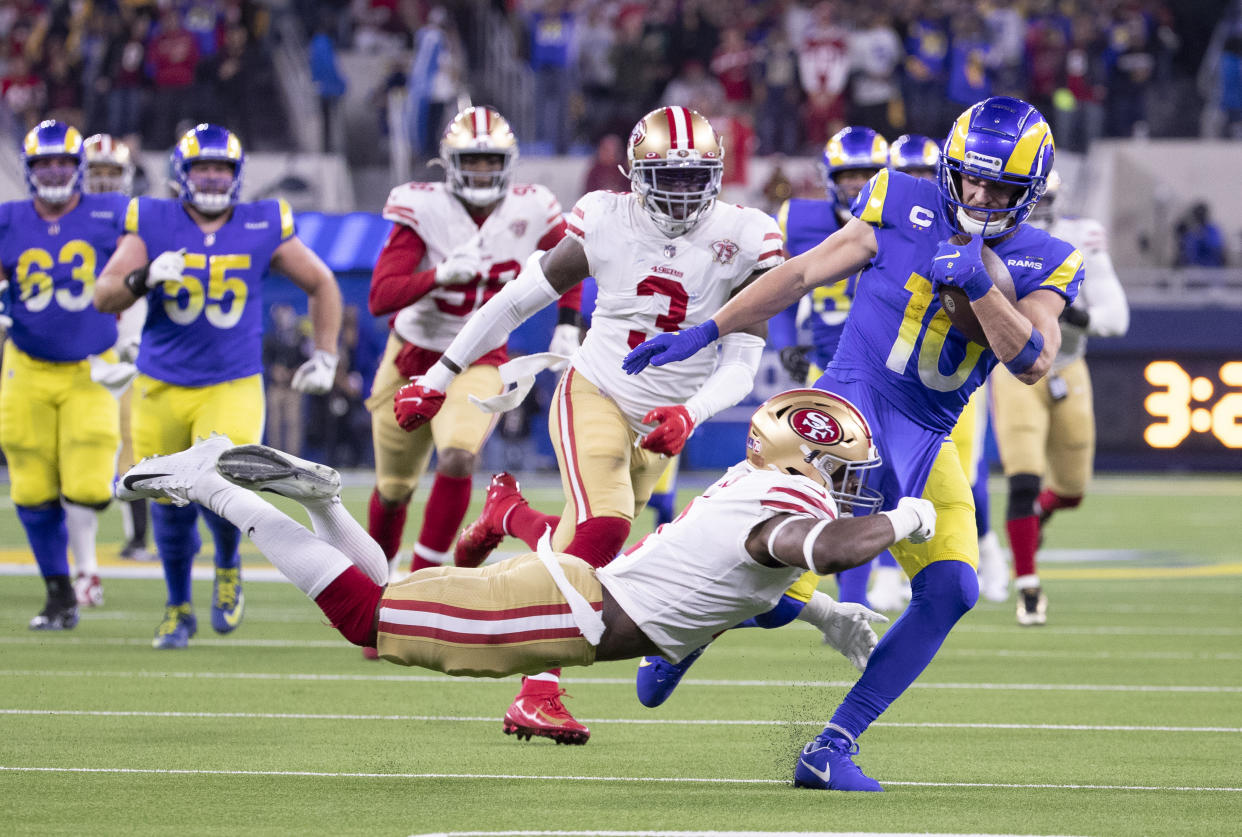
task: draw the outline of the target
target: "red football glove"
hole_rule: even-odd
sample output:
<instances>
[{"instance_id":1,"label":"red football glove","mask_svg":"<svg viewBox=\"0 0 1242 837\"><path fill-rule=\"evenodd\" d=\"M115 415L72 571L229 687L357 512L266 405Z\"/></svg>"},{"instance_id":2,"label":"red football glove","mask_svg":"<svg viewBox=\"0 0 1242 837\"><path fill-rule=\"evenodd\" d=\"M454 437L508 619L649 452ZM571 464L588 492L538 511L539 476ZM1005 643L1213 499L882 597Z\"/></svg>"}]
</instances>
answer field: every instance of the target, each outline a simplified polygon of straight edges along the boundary
<instances>
[{"instance_id":1,"label":"red football glove","mask_svg":"<svg viewBox=\"0 0 1242 837\"><path fill-rule=\"evenodd\" d=\"M399 425L408 432L415 430L430 421L439 411L443 405L446 393L420 385L416 379L398 389L394 396L394 411Z\"/></svg>"},{"instance_id":2,"label":"red football glove","mask_svg":"<svg viewBox=\"0 0 1242 837\"><path fill-rule=\"evenodd\" d=\"M685 406L678 405L657 408L650 411L644 416L643 423L647 424L658 423L656 427L645 436L639 445L644 449L671 457L680 453L694 426L694 422Z\"/></svg>"}]
</instances>

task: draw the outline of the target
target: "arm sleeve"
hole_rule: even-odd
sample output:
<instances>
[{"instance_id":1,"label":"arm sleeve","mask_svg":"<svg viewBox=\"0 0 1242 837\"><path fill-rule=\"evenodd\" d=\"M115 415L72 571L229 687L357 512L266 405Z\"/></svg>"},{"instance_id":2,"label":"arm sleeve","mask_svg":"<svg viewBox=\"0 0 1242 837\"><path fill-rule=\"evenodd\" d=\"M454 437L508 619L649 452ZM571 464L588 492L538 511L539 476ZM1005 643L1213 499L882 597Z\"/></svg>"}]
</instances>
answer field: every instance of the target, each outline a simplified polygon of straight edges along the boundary
<instances>
[{"instance_id":1,"label":"arm sleeve","mask_svg":"<svg viewBox=\"0 0 1242 837\"><path fill-rule=\"evenodd\" d=\"M725 335L721 340L721 357L716 369L696 394L684 403L696 426L722 410L736 404L752 390L766 341L757 336L738 332Z\"/></svg>"},{"instance_id":2,"label":"arm sleeve","mask_svg":"<svg viewBox=\"0 0 1242 837\"><path fill-rule=\"evenodd\" d=\"M1090 278L1080 289L1085 302L1089 320L1088 332L1091 336L1110 337L1125 335L1129 325L1129 308L1125 293L1106 249L1101 248L1088 252L1084 257L1084 275Z\"/></svg>"},{"instance_id":3,"label":"arm sleeve","mask_svg":"<svg viewBox=\"0 0 1242 837\"><path fill-rule=\"evenodd\" d=\"M369 293L368 304L370 312L377 316L395 312L418 300L434 287L435 268L422 271L415 270L426 254L426 246L421 237L410 227L397 223L393 227L374 268Z\"/></svg>"}]
</instances>

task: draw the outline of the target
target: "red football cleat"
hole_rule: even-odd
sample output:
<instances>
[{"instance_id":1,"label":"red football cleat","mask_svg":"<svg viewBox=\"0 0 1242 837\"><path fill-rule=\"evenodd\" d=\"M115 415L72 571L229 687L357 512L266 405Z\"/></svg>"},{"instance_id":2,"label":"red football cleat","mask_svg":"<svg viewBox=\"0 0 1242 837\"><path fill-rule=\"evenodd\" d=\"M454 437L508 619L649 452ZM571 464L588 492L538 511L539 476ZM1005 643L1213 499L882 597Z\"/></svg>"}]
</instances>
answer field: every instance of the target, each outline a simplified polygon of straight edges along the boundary
<instances>
[{"instance_id":1,"label":"red football cleat","mask_svg":"<svg viewBox=\"0 0 1242 837\"><path fill-rule=\"evenodd\" d=\"M506 517L515 505L527 503L520 491L518 481L510 473L502 472L493 476L486 494L483 509L478 519L465 528L458 537L454 552L454 564L459 567L478 567L502 541L507 534L503 525Z\"/></svg>"},{"instance_id":2,"label":"red football cleat","mask_svg":"<svg viewBox=\"0 0 1242 837\"><path fill-rule=\"evenodd\" d=\"M528 694L528 687L523 687L507 711L503 723L504 734L515 735L521 740L528 740L533 736L549 737L558 744L583 745L588 741L590 734L589 729L574 719L560 700L566 691L550 683L551 688Z\"/></svg>"},{"instance_id":3,"label":"red football cleat","mask_svg":"<svg viewBox=\"0 0 1242 837\"><path fill-rule=\"evenodd\" d=\"M362 655L364 659L371 660L378 660L379 658L377 649L373 647L365 646L362 649Z\"/></svg>"}]
</instances>

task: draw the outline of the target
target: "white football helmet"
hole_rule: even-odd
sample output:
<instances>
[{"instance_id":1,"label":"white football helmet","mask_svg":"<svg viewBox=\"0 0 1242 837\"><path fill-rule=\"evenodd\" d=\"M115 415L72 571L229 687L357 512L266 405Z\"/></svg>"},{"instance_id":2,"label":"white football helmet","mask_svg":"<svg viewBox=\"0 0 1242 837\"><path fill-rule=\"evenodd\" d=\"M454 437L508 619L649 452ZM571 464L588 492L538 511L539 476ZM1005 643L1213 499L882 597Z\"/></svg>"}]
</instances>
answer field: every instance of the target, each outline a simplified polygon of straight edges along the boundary
<instances>
[{"instance_id":1,"label":"white football helmet","mask_svg":"<svg viewBox=\"0 0 1242 837\"><path fill-rule=\"evenodd\" d=\"M130 147L125 142L115 139L111 135L100 133L88 137L84 142L83 149L86 160L86 167L83 185L83 191L87 193L104 193L117 192L128 196L132 195L135 168Z\"/></svg>"},{"instance_id":2,"label":"white football helmet","mask_svg":"<svg viewBox=\"0 0 1242 837\"><path fill-rule=\"evenodd\" d=\"M881 464L868 421L850 401L826 391L807 388L782 392L764 402L752 416L747 443L747 461L754 467L805 476L827 487L843 516L874 511L882 504L882 494L866 486L868 472Z\"/></svg>"},{"instance_id":3,"label":"white football helmet","mask_svg":"<svg viewBox=\"0 0 1242 837\"><path fill-rule=\"evenodd\" d=\"M507 120L494 108L480 106L467 108L456 115L446 128L440 143L440 158L447 171L446 182L450 191L468 204L479 207L490 206L505 196L518 155L518 143ZM475 155L497 155L503 158L501 170L492 172L467 172L461 165L467 157Z\"/></svg>"},{"instance_id":4,"label":"white football helmet","mask_svg":"<svg viewBox=\"0 0 1242 837\"><path fill-rule=\"evenodd\" d=\"M627 152L632 190L638 201L660 230L671 238L686 234L698 224L711 209L721 188L724 152L722 140L704 116L685 107L674 106L660 108L644 116L637 124L630 135Z\"/></svg>"}]
</instances>

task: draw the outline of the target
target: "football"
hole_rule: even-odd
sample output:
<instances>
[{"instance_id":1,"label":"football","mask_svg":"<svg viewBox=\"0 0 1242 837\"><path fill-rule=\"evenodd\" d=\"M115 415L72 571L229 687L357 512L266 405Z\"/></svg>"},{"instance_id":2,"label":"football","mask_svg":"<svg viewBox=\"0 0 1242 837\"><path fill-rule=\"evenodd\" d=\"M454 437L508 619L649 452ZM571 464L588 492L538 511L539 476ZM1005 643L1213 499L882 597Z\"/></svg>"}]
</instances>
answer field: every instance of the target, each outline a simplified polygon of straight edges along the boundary
<instances>
[{"instance_id":1,"label":"football","mask_svg":"<svg viewBox=\"0 0 1242 837\"><path fill-rule=\"evenodd\" d=\"M952 324L956 328L972 341L990 348L983 328L973 310L968 297L962 289L951 286L942 286L939 291L940 302ZM1016 294L1011 274L1001 257L985 244L982 250L982 260L994 284L1011 303L1016 303ZM958 234L949 239L955 244L964 244L970 241L970 235Z\"/></svg>"}]
</instances>

